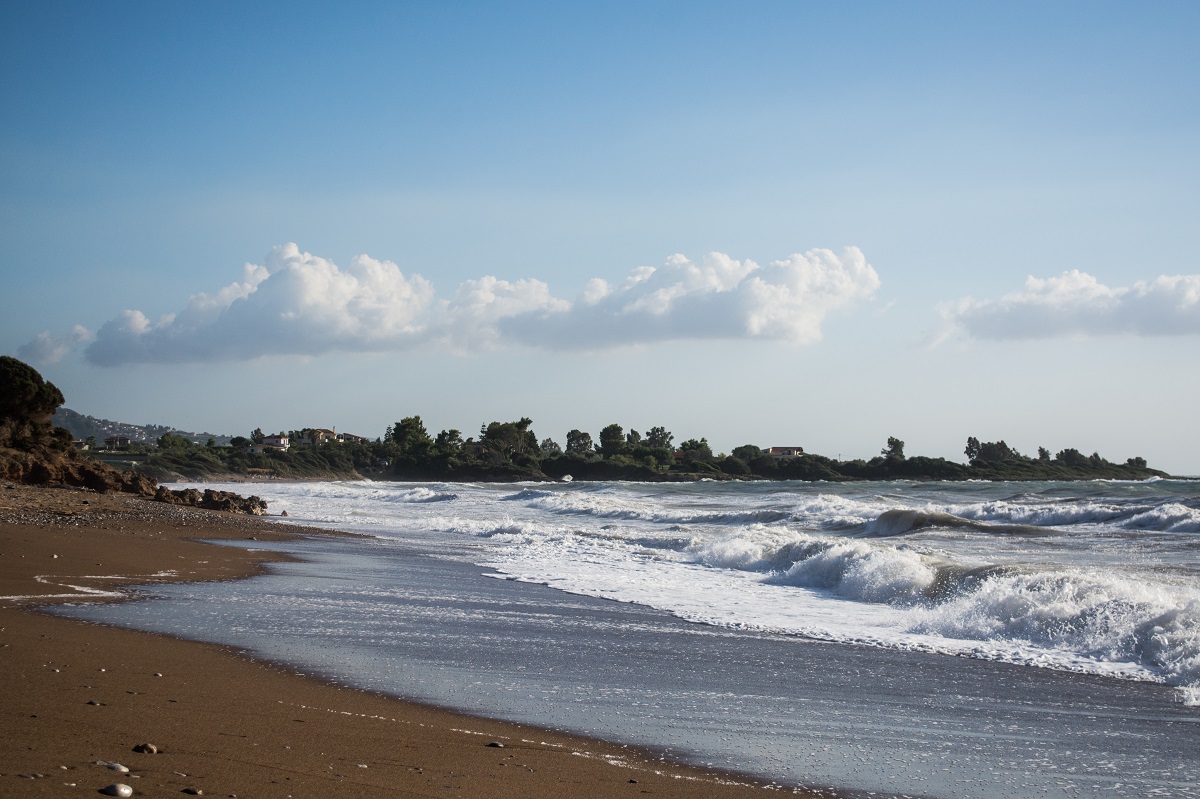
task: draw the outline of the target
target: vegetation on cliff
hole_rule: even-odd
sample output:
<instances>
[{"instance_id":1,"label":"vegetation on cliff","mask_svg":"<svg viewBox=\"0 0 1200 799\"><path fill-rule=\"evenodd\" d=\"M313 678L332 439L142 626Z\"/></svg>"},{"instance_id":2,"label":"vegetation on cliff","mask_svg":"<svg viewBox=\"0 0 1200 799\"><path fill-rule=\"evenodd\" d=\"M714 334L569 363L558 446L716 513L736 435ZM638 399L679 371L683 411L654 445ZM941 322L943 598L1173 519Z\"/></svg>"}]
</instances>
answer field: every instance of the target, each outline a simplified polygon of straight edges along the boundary
<instances>
[{"instance_id":1,"label":"vegetation on cliff","mask_svg":"<svg viewBox=\"0 0 1200 799\"><path fill-rule=\"evenodd\" d=\"M101 492L120 491L152 497L160 501L244 513L263 514L267 504L258 497L244 497L227 492L174 491L161 486L145 474L134 470L118 470L107 464L83 456L73 445L71 432L51 425L51 419L64 400L60 390L27 364L8 356L0 356L0 477L21 483L77 486Z\"/></svg>"}]
</instances>

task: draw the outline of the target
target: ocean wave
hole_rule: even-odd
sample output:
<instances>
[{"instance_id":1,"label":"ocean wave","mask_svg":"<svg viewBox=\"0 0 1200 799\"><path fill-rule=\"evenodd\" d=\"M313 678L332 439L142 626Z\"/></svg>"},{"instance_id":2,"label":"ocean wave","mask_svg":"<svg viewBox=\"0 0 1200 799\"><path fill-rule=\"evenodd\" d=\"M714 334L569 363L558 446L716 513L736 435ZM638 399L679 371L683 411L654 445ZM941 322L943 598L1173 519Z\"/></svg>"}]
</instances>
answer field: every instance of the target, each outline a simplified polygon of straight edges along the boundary
<instances>
[{"instance_id":1,"label":"ocean wave","mask_svg":"<svg viewBox=\"0 0 1200 799\"><path fill-rule=\"evenodd\" d=\"M1161 501L1155 504L1140 502L1097 502L1093 501L1053 502L999 500L972 505L948 506L945 510L954 515L970 520L1018 524L1041 527L1096 526L1102 525L1147 532L1200 532L1200 510L1178 501Z\"/></svg>"},{"instance_id":2,"label":"ocean wave","mask_svg":"<svg viewBox=\"0 0 1200 799\"><path fill-rule=\"evenodd\" d=\"M728 525L779 522L791 517L790 510L773 508L705 512L664 505L660 502L593 492L589 493L571 491L562 493L546 492L531 492L527 497L529 504L547 512L564 515L580 515L606 519L649 522L659 524L721 524Z\"/></svg>"},{"instance_id":3,"label":"ocean wave","mask_svg":"<svg viewBox=\"0 0 1200 799\"><path fill-rule=\"evenodd\" d=\"M390 497L388 501L404 503L424 503L452 501L458 499L458 494L450 491L438 491L422 486L403 491Z\"/></svg>"},{"instance_id":4,"label":"ocean wave","mask_svg":"<svg viewBox=\"0 0 1200 799\"><path fill-rule=\"evenodd\" d=\"M961 640L1002 641L1104 662L1136 663L1175 686L1200 686L1200 591L1193 586L1159 583L1134 576L1115 576L1071 568L958 563L910 548L862 538L800 536L788 540L743 535L699 544L691 553L704 565L765 573L764 583L820 591L849 601L889 605L904 612L909 633Z\"/></svg>"},{"instance_id":5,"label":"ocean wave","mask_svg":"<svg viewBox=\"0 0 1200 799\"><path fill-rule=\"evenodd\" d=\"M554 492L532 488L524 488L515 493L501 497L501 501L517 502L535 500L541 499L554 496Z\"/></svg>"},{"instance_id":6,"label":"ocean wave","mask_svg":"<svg viewBox=\"0 0 1200 799\"><path fill-rule=\"evenodd\" d=\"M1122 522L1121 526L1127 529L1148 530L1176 533L1200 533L1200 510L1177 502L1163 504L1133 515Z\"/></svg>"},{"instance_id":7,"label":"ocean wave","mask_svg":"<svg viewBox=\"0 0 1200 799\"><path fill-rule=\"evenodd\" d=\"M1069 652L1104 662L1134 662L1147 668L1170 684L1187 687L1200 685L1200 596L1177 587L1070 570L1056 572L1000 570L915 612L912 632L967 639L1017 641L1044 649Z\"/></svg>"}]
</instances>

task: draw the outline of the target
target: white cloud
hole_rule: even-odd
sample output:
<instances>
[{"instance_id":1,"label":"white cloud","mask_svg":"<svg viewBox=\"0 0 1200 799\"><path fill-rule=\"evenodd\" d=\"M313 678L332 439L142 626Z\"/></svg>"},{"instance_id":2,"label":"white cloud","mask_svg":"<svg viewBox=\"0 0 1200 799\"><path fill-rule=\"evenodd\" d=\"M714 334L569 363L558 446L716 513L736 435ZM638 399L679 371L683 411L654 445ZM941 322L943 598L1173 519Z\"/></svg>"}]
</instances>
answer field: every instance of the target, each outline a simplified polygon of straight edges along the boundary
<instances>
[{"instance_id":1,"label":"white cloud","mask_svg":"<svg viewBox=\"0 0 1200 799\"><path fill-rule=\"evenodd\" d=\"M215 292L193 296L182 311L151 322L139 311L127 311L102 326L85 356L100 366L136 362L204 361L242 359L274 354L320 354L332 351L376 351L407 347L426 340L431 323L438 311L432 286L421 276L406 277L395 264L357 255L345 271L327 260L301 251L294 243L275 247L268 255L264 266L245 264L242 279Z\"/></svg>"},{"instance_id":2,"label":"white cloud","mask_svg":"<svg viewBox=\"0 0 1200 799\"><path fill-rule=\"evenodd\" d=\"M93 340L94 336L88 329L81 325L75 325L67 334L57 337L46 331L39 333L37 337L18 349L18 355L24 360L40 365L46 365L56 363L79 346Z\"/></svg>"},{"instance_id":3,"label":"white cloud","mask_svg":"<svg viewBox=\"0 0 1200 799\"><path fill-rule=\"evenodd\" d=\"M502 328L516 340L556 349L596 349L610 346L687 339L765 339L804 345L821 339L821 325L828 314L872 295L881 285L877 274L857 247L849 247L839 255L824 249L811 250L761 267L752 261L737 261L722 253L711 253L698 265L681 255L672 255L660 268L638 267L616 290L594 282L585 290L583 301L560 313L507 319Z\"/></svg>"},{"instance_id":4,"label":"white cloud","mask_svg":"<svg viewBox=\"0 0 1200 799\"><path fill-rule=\"evenodd\" d=\"M1046 280L1029 276L1022 291L1007 294L997 300L977 300L966 298L942 307L941 312L953 328L960 329L972 337L984 339L1036 339L1060 336L1088 336L1126 334L1145 336L1200 335L1200 275L1160 276L1149 282L1138 282L1129 287L1108 287L1093 276L1078 270L1072 270Z\"/></svg>"},{"instance_id":5,"label":"white cloud","mask_svg":"<svg viewBox=\"0 0 1200 799\"><path fill-rule=\"evenodd\" d=\"M432 285L419 275L405 276L394 263L357 255L346 269L290 244L274 247L262 265L245 264L240 279L214 292L196 295L178 312L153 320L139 310L126 310L102 326L86 351L86 358L97 365L234 360L281 354L315 355L333 351L389 351L434 344L464 353L514 344L556 349L594 349L667 340L726 338L778 340L801 344L818 340L826 314L869 296L880 286L878 276L857 247L839 254L815 249L762 267L715 252L696 264L680 254L669 257L660 267L637 267L622 282L593 278L575 302L555 297L546 283L531 279L507 281L490 275L461 283L449 299L439 299ZM45 333L25 347L61 354L91 338L55 339Z\"/></svg>"}]
</instances>

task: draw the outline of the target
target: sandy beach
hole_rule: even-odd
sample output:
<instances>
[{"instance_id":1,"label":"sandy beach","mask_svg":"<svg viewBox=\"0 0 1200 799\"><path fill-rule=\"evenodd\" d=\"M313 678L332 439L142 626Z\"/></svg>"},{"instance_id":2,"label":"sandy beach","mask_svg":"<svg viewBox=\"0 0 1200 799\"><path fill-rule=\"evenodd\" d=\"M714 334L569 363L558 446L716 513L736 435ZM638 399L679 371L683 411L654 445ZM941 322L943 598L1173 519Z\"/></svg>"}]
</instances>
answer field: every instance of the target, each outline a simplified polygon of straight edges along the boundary
<instances>
[{"instance_id":1,"label":"sandy beach","mask_svg":"<svg viewBox=\"0 0 1200 799\"><path fill-rule=\"evenodd\" d=\"M0 694L0 796L90 796L111 783L128 783L137 795L246 797L413 796L445 797L760 796L764 786L695 768L670 765L624 747L523 726L470 717L392 698L344 688L247 658L225 648L54 617L37 611L37 606L62 602L113 601L121 586L154 582L240 579L261 571L265 554L203 543L200 539L278 540L300 530L259 519L164 505L133 497L66 489L36 488L0 483L0 669L5 683ZM133 751L144 742L156 746L157 755ZM128 775L109 769L109 762L128 766Z\"/></svg>"}]
</instances>

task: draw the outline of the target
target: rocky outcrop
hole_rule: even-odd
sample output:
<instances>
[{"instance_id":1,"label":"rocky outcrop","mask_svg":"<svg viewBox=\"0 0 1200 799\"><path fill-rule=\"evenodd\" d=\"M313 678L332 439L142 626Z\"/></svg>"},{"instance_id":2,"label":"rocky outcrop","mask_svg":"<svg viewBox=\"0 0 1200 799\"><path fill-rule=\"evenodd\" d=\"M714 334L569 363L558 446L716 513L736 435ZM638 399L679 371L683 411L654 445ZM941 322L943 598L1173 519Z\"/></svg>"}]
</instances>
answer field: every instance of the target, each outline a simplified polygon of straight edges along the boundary
<instances>
[{"instance_id":1,"label":"rocky outcrop","mask_svg":"<svg viewBox=\"0 0 1200 799\"><path fill-rule=\"evenodd\" d=\"M52 426L49 419L65 398L52 383L45 382L37 371L15 358L0 355L0 478L32 485L66 485L87 488L101 493L122 492L155 498L161 501L239 513L264 515L267 503L256 496L247 498L231 492L190 489L172 492L145 475L131 470L122 471L84 456L73 448L69 432Z\"/></svg>"},{"instance_id":2,"label":"rocky outcrop","mask_svg":"<svg viewBox=\"0 0 1200 799\"><path fill-rule=\"evenodd\" d=\"M124 492L153 497L157 484L152 479L133 471L119 471L106 464L88 459L71 450L56 450L42 445L23 450L8 448L0 449L0 476L11 481L35 485L68 485L88 488L101 493Z\"/></svg>"},{"instance_id":3,"label":"rocky outcrop","mask_svg":"<svg viewBox=\"0 0 1200 799\"><path fill-rule=\"evenodd\" d=\"M257 496L244 497L236 493L206 489L202 492L194 488L173 490L159 485L154 493L155 500L163 502L252 515L266 515L267 503Z\"/></svg>"}]
</instances>

